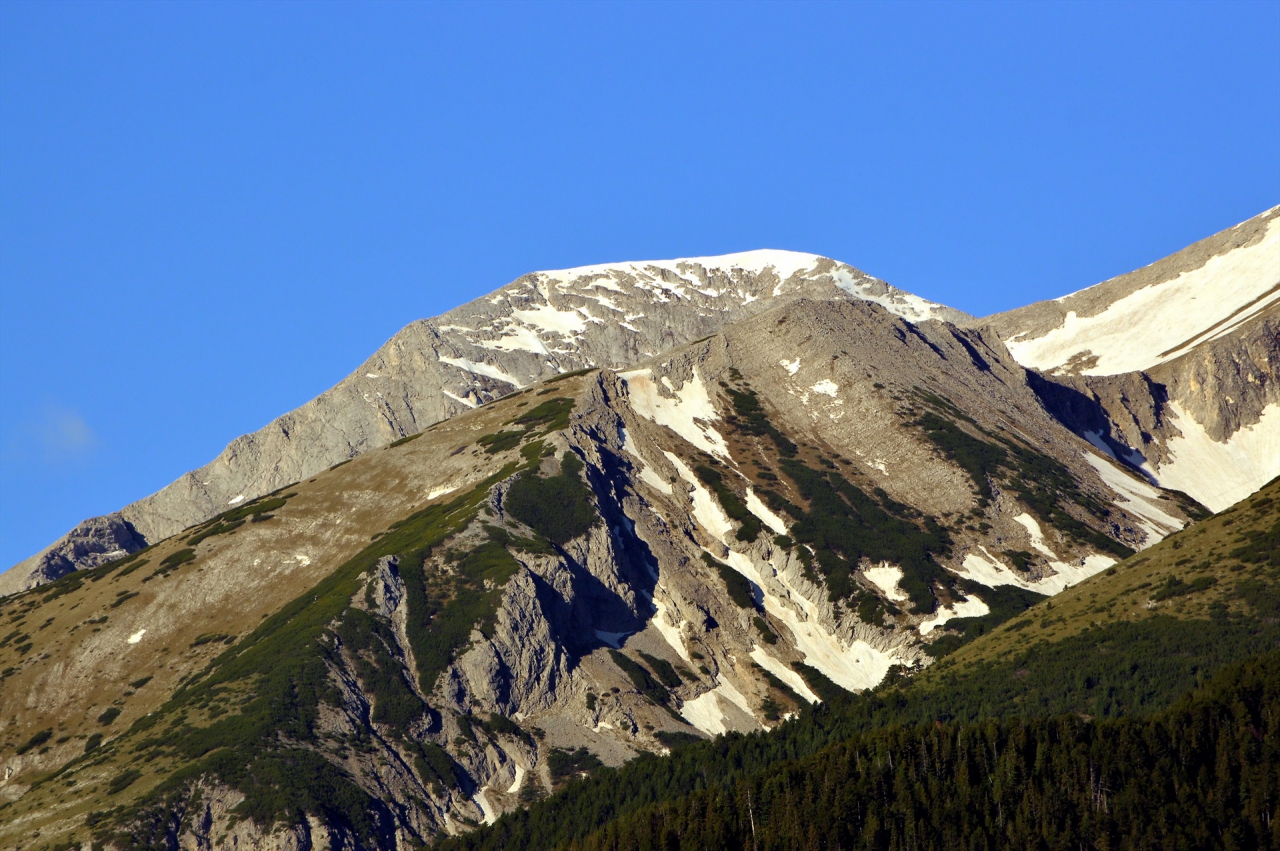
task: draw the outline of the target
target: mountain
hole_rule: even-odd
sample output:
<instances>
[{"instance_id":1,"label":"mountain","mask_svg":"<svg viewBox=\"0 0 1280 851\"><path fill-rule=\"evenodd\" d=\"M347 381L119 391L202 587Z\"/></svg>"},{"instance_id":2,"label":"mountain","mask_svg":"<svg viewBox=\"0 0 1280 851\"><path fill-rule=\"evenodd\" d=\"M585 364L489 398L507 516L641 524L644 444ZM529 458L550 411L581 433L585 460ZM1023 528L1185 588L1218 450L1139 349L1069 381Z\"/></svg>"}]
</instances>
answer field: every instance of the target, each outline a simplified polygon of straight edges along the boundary
<instances>
[{"instance_id":1,"label":"mountain","mask_svg":"<svg viewBox=\"0 0 1280 851\"><path fill-rule=\"evenodd\" d=\"M997 331L1018 363L1044 374L1043 394L1047 406L1064 422L1162 486L1186 492L1213 510L1225 509L1280 473L1280 206L1150 265L1065 297L974 321Z\"/></svg>"},{"instance_id":2,"label":"mountain","mask_svg":"<svg viewBox=\"0 0 1280 851\"><path fill-rule=\"evenodd\" d=\"M874 748L934 746L875 738L885 726L945 718L957 725L1067 712L1119 718L1164 710L1211 673L1275 647L1275 491L1187 449L1193 410L1252 478L1270 456L1240 436L1262 432L1275 382L1272 302L1235 325L1208 311L1179 355L1118 374L1090 374L1116 347L1105 335L1078 338L1062 364L1027 365L1027 346L1104 302L1093 317L1268 241L1274 215L1142 279L1147 285L1105 283L1055 320L1045 307L981 320L923 301L824 257L774 252L536 273L442 317L409 326L334 390L229 447L216 462L112 516L93 519L15 571L0 605L0 846L20 848L253 848L558 847L605 827L645 837L645 805L703 806L701 795L747 789L786 760L815 758L859 735ZM1170 487L1191 458L1206 472L1185 487ZM1201 502L1222 497L1237 503L1212 517ZM822 763L823 777L850 771L842 758ZM1205 390L1240 385L1226 403Z\"/></svg>"},{"instance_id":3,"label":"mountain","mask_svg":"<svg viewBox=\"0 0 1280 851\"><path fill-rule=\"evenodd\" d=\"M17 832L79 825L162 841L202 842L226 833L245 843L412 843L489 821L599 762L611 765L724 731L768 729L811 703L874 686L893 668L920 669L961 635L948 624L961 618L997 624L1204 514L1192 501L1134 478L1050 417L999 339L937 320L910 322L869 301L796 299L625 370L565 373L228 511L136 554L6 599L0 617L14 625L0 657L5 679L6 821Z\"/></svg>"},{"instance_id":4,"label":"mountain","mask_svg":"<svg viewBox=\"0 0 1280 851\"><path fill-rule=\"evenodd\" d=\"M116 513L84 521L58 541L0 576L0 595L53 580L73 570L99 565L205 520L229 507L315 474L331 466L547 377L586 367L620 367L714 333L725 326L795 298L871 301L909 320L968 318L966 314L906 293L845 264L811 254L766 250L712 257L616 264L528 274L496 291L434 319L411 323L336 387L254 433L236 439L213 461Z\"/></svg>"},{"instance_id":5,"label":"mountain","mask_svg":"<svg viewBox=\"0 0 1280 851\"><path fill-rule=\"evenodd\" d=\"M973 640L924 672L816 707L763 736L735 736L679 747L671 757L597 771L576 785L488 827L444 842L440 851L496 851L502 849L705 847L832 847L956 846L978 836L990 847L1035 845L1023 831L1064 838L1068 845L1214 848L1275 846L1274 771L1280 760L1280 681L1280 479L1221 515L1179 533Z\"/></svg>"}]
</instances>

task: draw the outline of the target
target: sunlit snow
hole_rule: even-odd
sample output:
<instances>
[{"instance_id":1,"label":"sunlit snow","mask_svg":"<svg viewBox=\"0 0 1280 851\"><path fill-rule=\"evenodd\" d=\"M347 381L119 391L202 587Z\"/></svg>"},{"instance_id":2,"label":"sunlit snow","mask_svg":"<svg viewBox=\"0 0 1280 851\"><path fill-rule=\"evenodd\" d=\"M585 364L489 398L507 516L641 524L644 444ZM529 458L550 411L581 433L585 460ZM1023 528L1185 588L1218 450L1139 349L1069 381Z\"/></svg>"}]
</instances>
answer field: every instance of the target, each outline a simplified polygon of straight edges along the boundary
<instances>
[{"instance_id":1,"label":"sunlit snow","mask_svg":"<svg viewBox=\"0 0 1280 851\"><path fill-rule=\"evenodd\" d=\"M1186 353L1197 344L1223 336L1280 300L1277 272L1280 267L1280 219L1273 219L1261 241L1211 258L1200 268L1185 272L1170 281L1140 289L1114 302L1098 315L1083 318L1070 311L1061 326L1038 338L1015 337L1005 345L1021 365L1050 371L1087 352L1099 358L1096 363L1082 370L1085 375L1108 375L1145 370Z\"/></svg>"}]
</instances>

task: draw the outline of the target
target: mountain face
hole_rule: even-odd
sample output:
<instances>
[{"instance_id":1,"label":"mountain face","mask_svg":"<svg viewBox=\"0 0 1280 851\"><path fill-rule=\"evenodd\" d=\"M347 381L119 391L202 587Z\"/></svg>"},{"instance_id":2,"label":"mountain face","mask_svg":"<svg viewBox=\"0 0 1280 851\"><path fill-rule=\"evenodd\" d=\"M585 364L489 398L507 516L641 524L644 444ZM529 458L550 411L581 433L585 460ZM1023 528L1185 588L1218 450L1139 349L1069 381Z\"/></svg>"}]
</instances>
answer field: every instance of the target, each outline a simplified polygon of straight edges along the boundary
<instances>
[{"instance_id":1,"label":"mountain face","mask_svg":"<svg viewBox=\"0 0 1280 851\"><path fill-rule=\"evenodd\" d=\"M756 251L718 257L619 264L534 273L444 315L408 325L337 386L254 433L237 438L212 462L109 517L90 519L41 552L0 575L0 595L53 580L73 569L97 566L256 497L504 395L540 379L586 367L620 367L714 333L725 326L795 298L871 301L911 321L937 318L959 321L968 315L911 295L846 265L814 255L782 251Z\"/></svg>"},{"instance_id":2,"label":"mountain face","mask_svg":"<svg viewBox=\"0 0 1280 851\"><path fill-rule=\"evenodd\" d=\"M497 818L600 762L612 765L706 735L771 728L809 704L876 685L894 668L916 670L961 638L954 625L995 624L1184 526L1198 507L1135 477L1050 417L997 336L935 320L909 322L872 302L797 299L625 370L563 375L436 424L415 436L254 500L125 558L8 599L0 613L16 632L0 650L5 667L6 835L70 824L116 844L174 843L195 848L225 835L245 844L401 847ZM63 765L56 785L41 775ZM58 799L72 779L75 800Z\"/></svg>"},{"instance_id":3,"label":"mountain face","mask_svg":"<svg viewBox=\"0 0 1280 851\"><path fill-rule=\"evenodd\" d=\"M934 659L1000 639L1000 666L1052 595L1091 623L1120 604L1097 605L1096 584L1192 539L1211 561L1223 546L1196 535L1214 500L1236 499L1270 465L1277 355L1274 293L1204 312L1176 356L1123 360L1103 331L1075 332L1059 363L1035 361L1030 343L1118 310L1137 297L1158 326L1163 292L1189 276L1234 293L1219 267L1267 272L1267 262L1216 259L1273 245L1273 211L1166 262L1069 297L1069 310L1037 305L982 321L916 298L827 258L778 252L536 273L444 316L407 327L338 387L227 449L215 462L116 514L91 520L6 576L10 595L0 599L0 846L70 847L406 848L471 830L526 807L601 766L629 765L724 733L787 729L786 718L842 717L810 712L889 681L936 681ZM1058 634L1052 616L1039 616L1043 641ZM1254 497L1250 510L1265 518L1273 500ZM1041 676L1015 666L1006 678Z\"/></svg>"},{"instance_id":4,"label":"mountain face","mask_svg":"<svg viewBox=\"0 0 1280 851\"><path fill-rule=\"evenodd\" d=\"M1215 511L1226 509L1280 473L1280 218L1280 206L1141 269L1073 294L976 321L997 331L1018 363L1042 372L1045 404L1065 423L1160 485L1185 492Z\"/></svg>"}]
</instances>

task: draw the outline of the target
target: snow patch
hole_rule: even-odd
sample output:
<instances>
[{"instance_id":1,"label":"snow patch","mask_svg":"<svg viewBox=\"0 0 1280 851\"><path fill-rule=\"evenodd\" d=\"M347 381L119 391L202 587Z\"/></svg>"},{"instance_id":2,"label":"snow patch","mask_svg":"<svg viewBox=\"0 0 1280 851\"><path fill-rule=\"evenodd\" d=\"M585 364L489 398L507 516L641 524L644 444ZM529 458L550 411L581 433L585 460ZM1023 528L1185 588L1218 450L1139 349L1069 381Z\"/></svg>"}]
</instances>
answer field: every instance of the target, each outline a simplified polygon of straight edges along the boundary
<instances>
[{"instance_id":1,"label":"snow patch","mask_svg":"<svg viewBox=\"0 0 1280 851\"><path fill-rule=\"evenodd\" d=\"M863 571L864 577L883 593L886 598L895 603L905 602L910 598L898 585L904 575L901 569L886 562L878 566Z\"/></svg>"},{"instance_id":2,"label":"snow patch","mask_svg":"<svg viewBox=\"0 0 1280 851\"><path fill-rule=\"evenodd\" d=\"M668 428L696 447L726 460L730 456L725 441L715 428L707 424L720 418L696 369L691 379L686 381L678 391L672 390L673 396L662 396L657 382L653 381L652 371L648 368L619 374L627 386L631 407L639 415ZM670 381L664 375L664 381L669 389Z\"/></svg>"},{"instance_id":3,"label":"snow patch","mask_svg":"<svg viewBox=\"0 0 1280 851\"><path fill-rule=\"evenodd\" d=\"M782 535L787 534L788 528L784 520L767 507L756 495L752 488L748 487L746 493L746 505L749 510L776 534Z\"/></svg>"},{"instance_id":4,"label":"snow patch","mask_svg":"<svg viewBox=\"0 0 1280 851\"><path fill-rule=\"evenodd\" d=\"M454 484L449 484L436 487L429 491L427 497L428 500L432 500L452 492L458 489L458 485Z\"/></svg>"},{"instance_id":5,"label":"snow patch","mask_svg":"<svg viewBox=\"0 0 1280 851\"><path fill-rule=\"evenodd\" d=\"M447 390L442 390L443 395L469 408L473 409L479 406L474 402L467 398L458 396Z\"/></svg>"},{"instance_id":6,"label":"snow patch","mask_svg":"<svg viewBox=\"0 0 1280 851\"><path fill-rule=\"evenodd\" d=\"M755 719L746 699L730 682L721 681L716 687L692 700L684 703L679 713L696 728L710 735L719 735L730 731L729 720L725 710L735 708L741 710L748 718Z\"/></svg>"},{"instance_id":7,"label":"snow patch","mask_svg":"<svg viewBox=\"0 0 1280 851\"><path fill-rule=\"evenodd\" d=\"M719 542L724 543L727 535L734 530L734 526L711 493L701 485L694 475L679 457L664 450L664 455L673 465L682 479L691 486L694 521Z\"/></svg>"},{"instance_id":8,"label":"snow patch","mask_svg":"<svg viewBox=\"0 0 1280 851\"><path fill-rule=\"evenodd\" d=\"M1098 573L1116 563L1114 558L1093 554L1085 557L1078 562L1068 563L1051 560L1050 567L1056 572L1034 582L1029 581L991 555L984 547L979 546L980 553L970 553L965 556L962 565L962 575L989 587L1012 585L1041 594L1053 595Z\"/></svg>"},{"instance_id":9,"label":"snow patch","mask_svg":"<svg viewBox=\"0 0 1280 851\"><path fill-rule=\"evenodd\" d=\"M311 564L311 560L310 557L304 554L295 554L294 559L302 566L307 566Z\"/></svg>"},{"instance_id":10,"label":"snow patch","mask_svg":"<svg viewBox=\"0 0 1280 851\"><path fill-rule=\"evenodd\" d=\"M1276 271L1280 266L1280 219L1273 219L1261 241L1209 259L1202 267L1184 272L1173 280L1143 288L1113 302L1102 313L1086 318L1069 311L1061 326L1038 338L1006 340L1007 347L1021 365L1049 371L1066 364L1075 357L1089 352L1099 360L1082 372L1087 375L1106 375L1145 370L1186 353L1196 345L1228 333L1280 301L1280 288L1276 288Z\"/></svg>"},{"instance_id":11,"label":"snow patch","mask_svg":"<svg viewBox=\"0 0 1280 851\"><path fill-rule=\"evenodd\" d=\"M656 610L651 622L666 641L686 663L692 664L692 660L685 646L683 638L683 628L687 623L683 621L677 622L667 614L673 609L655 595L650 598ZM662 593L666 592L659 585L657 590Z\"/></svg>"},{"instance_id":12,"label":"snow patch","mask_svg":"<svg viewBox=\"0 0 1280 851\"><path fill-rule=\"evenodd\" d=\"M794 376L798 371L801 364L801 358L797 358L792 361L782 360L780 364L788 373L790 375Z\"/></svg>"},{"instance_id":13,"label":"snow patch","mask_svg":"<svg viewBox=\"0 0 1280 851\"><path fill-rule=\"evenodd\" d=\"M127 643L131 645L137 645L141 640L147 631L145 628L139 630L131 635L127 639Z\"/></svg>"},{"instance_id":14,"label":"snow patch","mask_svg":"<svg viewBox=\"0 0 1280 851\"><path fill-rule=\"evenodd\" d=\"M918 627L920 634L925 635L949 621L957 618L978 617L984 616L990 612L989 607L979 598L975 595L970 595L967 599L945 607L938 608L932 616L921 623Z\"/></svg>"},{"instance_id":15,"label":"snow patch","mask_svg":"<svg viewBox=\"0 0 1280 851\"><path fill-rule=\"evenodd\" d=\"M464 358L453 358L441 355L438 359L442 362L471 373L487 377L510 384L517 388L524 386L521 382L498 368L486 363L477 363Z\"/></svg>"},{"instance_id":16,"label":"snow patch","mask_svg":"<svg viewBox=\"0 0 1280 851\"><path fill-rule=\"evenodd\" d=\"M1036 519L1026 512L1012 518L1026 529L1031 539L1031 546L1039 552L1051 559L1057 559L1057 554L1045 544L1043 533Z\"/></svg>"},{"instance_id":17,"label":"snow patch","mask_svg":"<svg viewBox=\"0 0 1280 851\"><path fill-rule=\"evenodd\" d=\"M815 392L821 394L826 395L832 398L836 398L839 387L836 383L827 378L812 385L810 389Z\"/></svg>"},{"instance_id":18,"label":"snow patch","mask_svg":"<svg viewBox=\"0 0 1280 851\"><path fill-rule=\"evenodd\" d=\"M482 811L484 825L492 824L497 820L498 814L492 805L487 799L488 788L484 787L477 792L474 798Z\"/></svg>"},{"instance_id":19,"label":"snow patch","mask_svg":"<svg viewBox=\"0 0 1280 851\"><path fill-rule=\"evenodd\" d=\"M243 501L246 497L245 493L241 493L228 501L227 505L235 505Z\"/></svg>"},{"instance_id":20,"label":"snow patch","mask_svg":"<svg viewBox=\"0 0 1280 851\"><path fill-rule=\"evenodd\" d=\"M598 630L593 630L596 637L610 646L616 649L620 649L622 640L626 638L631 633L625 632L619 632L615 633Z\"/></svg>"},{"instance_id":21,"label":"snow patch","mask_svg":"<svg viewBox=\"0 0 1280 851\"><path fill-rule=\"evenodd\" d=\"M672 496L673 490L671 484L660 477L645 460L638 450L628 431L625 427L620 427L620 434L622 439L624 451L636 459L639 470L639 476L642 481L662 493Z\"/></svg>"},{"instance_id":22,"label":"snow patch","mask_svg":"<svg viewBox=\"0 0 1280 851\"><path fill-rule=\"evenodd\" d=\"M1160 485L1187 493L1214 512L1222 511L1256 491L1280 473L1280 404L1268 405L1262 412L1259 422L1239 430L1224 443L1214 441L1194 418L1176 403L1171 403L1169 407L1182 434L1168 441L1166 447L1172 460L1160 466L1155 474Z\"/></svg>"},{"instance_id":23,"label":"snow patch","mask_svg":"<svg viewBox=\"0 0 1280 851\"><path fill-rule=\"evenodd\" d=\"M806 662L849 691L858 691L873 687L881 681L896 658L895 653L882 651L857 638L846 647L837 636L821 627L819 607L790 584L785 575L770 563L773 581L782 587L785 599L770 592L770 587L751 558L744 554L730 551L726 559L728 565L764 590L764 605L766 612L785 625L794 637L795 647L804 654Z\"/></svg>"},{"instance_id":24,"label":"snow patch","mask_svg":"<svg viewBox=\"0 0 1280 851\"><path fill-rule=\"evenodd\" d=\"M514 794L518 792L522 785L527 771L517 763L514 765L515 775L512 785L506 790L508 794Z\"/></svg>"},{"instance_id":25,"label":"snow patch","mask_svg":"<svg viewBox=\"0 0 1280 851\"><path fill-rule=\"evenodd\" d=\"M753 649L749 656L761 667L785 683L811 704L821 702L819 697L812 691L805 680L795 671L769 654L761 647L757 645Z\"/></svg>"},{"instance_id":26,"label":"snow patch","mask_svg":"<svg viewBox=\"0 0 1280 851\"><path fill-rule=\"evenodd\" d=\"M1186 524L1158 508L1160 492L1155 488L1118 468L1112 463L1091 453L1082 453L1087 461L1097 472L1107 486L1121 496L1115 504L1139 518L1139 523L1147 534L1142 548L1152 546L1172 532L1180 529Z\"/></svg>"}]
</instances>

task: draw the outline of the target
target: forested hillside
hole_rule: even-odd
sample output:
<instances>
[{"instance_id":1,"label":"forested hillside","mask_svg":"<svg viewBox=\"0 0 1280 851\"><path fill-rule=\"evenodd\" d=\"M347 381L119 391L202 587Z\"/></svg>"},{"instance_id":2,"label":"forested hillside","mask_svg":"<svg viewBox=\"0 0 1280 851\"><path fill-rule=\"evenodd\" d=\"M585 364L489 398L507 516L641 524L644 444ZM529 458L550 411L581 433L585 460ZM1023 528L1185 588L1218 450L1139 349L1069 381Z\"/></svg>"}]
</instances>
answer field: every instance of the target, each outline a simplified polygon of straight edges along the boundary
<instances>
[{"instance_id":1,"label":"forested hillside","mask_svg":"<svg viewBox=\"0 0 1280 851\"><path fill-rule=\"evenodd\" d=\"M438 843L442 851L514 849L742 848L754 842L757 848L829 848L964 847L949 838L974 836L978 847L1070 847L1073 831L1097 847L1263 847L1276 842L1272 818L1280 801L1277 666L1280 648L1280 486L1277 480L1254 496L983 635L917 676L889 681L871 693L828 701L767 734L734 735L678 748L670 757L639 759L619 769L604 769L527 810L510 814L491 827ZM1141 616L1116 603L1142 595Z\"/></svg>"}]
</instances>

